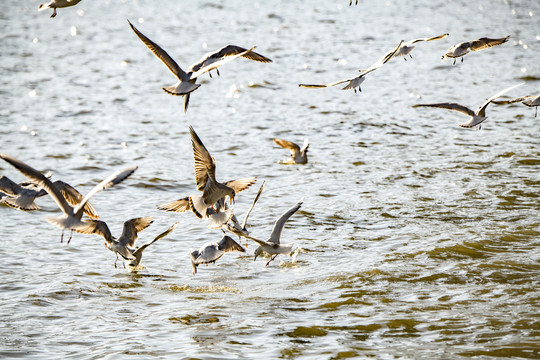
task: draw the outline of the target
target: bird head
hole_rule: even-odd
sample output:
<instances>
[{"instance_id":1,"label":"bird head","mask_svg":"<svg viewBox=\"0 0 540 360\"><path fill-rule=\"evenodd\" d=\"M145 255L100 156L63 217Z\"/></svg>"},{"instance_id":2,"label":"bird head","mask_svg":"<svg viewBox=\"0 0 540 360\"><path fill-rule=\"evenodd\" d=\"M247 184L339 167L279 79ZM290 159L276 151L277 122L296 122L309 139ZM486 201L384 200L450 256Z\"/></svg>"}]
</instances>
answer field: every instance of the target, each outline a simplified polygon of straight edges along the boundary
<instances>
[{"instance_id":1,"label":"bird head","mask_svg":"<svg viewBox=\"0 0 540 360\"><path fill-rule=\"evenodd\" d=\"M256 259L262 252L263 251L261 247L259 247L261 246L257 247L254 253L255 257L254 255L254 262Z\"/></svg>"}]
</instances>

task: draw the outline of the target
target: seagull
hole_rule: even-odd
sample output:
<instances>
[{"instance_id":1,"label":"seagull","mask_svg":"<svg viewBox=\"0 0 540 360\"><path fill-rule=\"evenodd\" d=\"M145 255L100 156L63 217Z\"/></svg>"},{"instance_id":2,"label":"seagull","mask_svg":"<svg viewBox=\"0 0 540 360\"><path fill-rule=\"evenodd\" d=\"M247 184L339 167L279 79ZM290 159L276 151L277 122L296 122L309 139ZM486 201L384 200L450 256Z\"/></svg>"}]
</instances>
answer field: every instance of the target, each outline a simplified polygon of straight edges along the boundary
<instances>
[{"instance_id":1,"label":"seagull","mask_svg":"<svg viewBox=\"0 0 540 360\"><path fill-rule=\"evenodd\" d=\"M166 204L158 205L158 209L166 211L184 212L191 209L198 218L209 218L208 209L212 207L221 199L228 197L231 205L233 204L236 193L244 190L256 182L256 177L228 181L223 183L218 182L215 178L215 161L206 148L192 127L190 125L189 129L191 137L195 163L195 178L197 186L197 190L202 191L202 195L192 195ZM232 209L228 209L230 215L232 214ZM214 213L218 213L217 209L214 209ZM224 220L229 221L230 216Z\"/></svg>"},{"instance_id":2,"label":"seagull","mask_svg":"<svg viewBox=\"0 0 540 360\"><path fill-rule=\"evenodd\" d=\"M58 8L63 8L73 6L79 3L82 0L53 0L48 3L44 4L41 4L38 9L38 11L42 11L52 7L53 10L53 14L52 12L51 18L53 18L57 15L56 10Z\"/></svg>"},{"instance_id":3,"label":"seagull","mask_svg":"<svg viewBox=\"0 0 540 360\"><path fill-rule=\"evenodd\" d=\"M442 57L442 61L446 58L453 58L454 60L453 64L455 64L458 57L461 57L461 62L463 62L463 56L469 52L469 48L472 51L477 51L502 44L508 41L510 37L510 35L503 38L499 38L493 39L484 37L474 40L463 42L453 46Z\"/></svg>"},{"instance_id":4,"label":"seagull","mask_svg":"<svg viewBox=\"0 0 540 360\"><path fill-rule=\"evenodd\" d=\"M190 93L196 90L201 85L196 83L197 78L201 75L212 70L216 69L218 76L220 71L217 68L239 57L243 57L247 59L267 63L272 62L272 60L260 54L253 51L254 47L247 49L234 45L227 45L213 52L207 53L197 62L191 65L186 72L182 70L178 64L160 47L135 28L128 19L129 25L146 46L165 64L178 80L176 84L171 86L163 87L164 91L172 95L179 96L184 96L184 111L187 112L189 101Z\"/></svg>"},{"instance_id":5,"label":"seagull","mask_svg":"<svg viewBox=\"0 0 540 360\"><path fill-rule=\"evenodd\" d=\"M297 144L283 139L274 138L273 140L275 143L283 148L290 150L291 159L287 161L281 161L282 164L306 164L308 160L307 155L309 145L308 138L304 139L304 143L301 149Z\"/></svg>"},{"instance_id":6,"label":"seagull","mask_svg":"<svg viewBox=\"0 0 540 360\"><path fill-rule=\"evenodd\" d=\"M249 238L259 244L254 253L254 261L263 252L273 255L266 265L267 267L270 262L276 258L278 254L291 254L294 243L284 244L280 244L281 233L286 222L301 206L304 201L301 200L289 209L278 218L275 223L270 237L265 241L249 236Z\"/></svg>"},{"instance_id":7,"label":"seagull","mask_svg":"<svg viewBox=\"0 0 540 360\"><path fill-rule=\"evenodd\" d=\"M449 34L447 33L445 34L429 38L420 38L412 40L409 41L404 43L400 46L399 50L394 56L396 57L403 56L405 61L408 54L411 59L413 55L410 55L415 46L413 44L423 41L432 41L442 39L448 36Z\"/></svg>"},{"instance_id":8,"label":"seagull","mask_svg":"<svg viewBox=\"0 0 540 360\"><path fill-rule=\"evenodd\" d=\"M32 182L24 182L19 184L15 183L5 176L0 176L0 191L7 195L6 199L4 199L4 203L9 206L24 211L30 211L39 210L40 208L34 201L35 198L41 197L47 195L47 191L42 188L38 185ZM58 180L52 184L59 190L70 205L75 206L79 204L84 198L77 190L70 185L62 181ZM83 211L90 217L94 219L100 218L91 204L88 201L83 208Z\"/></svg>"},{"instance_id":9,"label":"seagull","mask_svg":"<svg viewBox=\"0 0 540 360\"><path fill-rule=\"evenodd\" d=\"M361 90L360 86L365 79L365 75L379 68L391 59L399 50L404 41L401 41L399 45L393 50L384 55L384 56L375 63L365 70L360 70L360 74L354 77L326 84L299 84L300 87L311 88L321 88L335 86L344 83L348 83L342 90L354 89L355 93L357 87L359 92Z\"/></svg>"},{"instance_id":10,"label":"seagull","mask_svg":"<svg viewBox=\"0 0 540 360\"><path fill-rule=\"evenodd\" d=\"M476 111L474 111L462 105L455 103L445 103L423 104L417 104L412 107L435 107L458 111L469 116L470 120L467 122L458 125L461 127L468 128L476 127L477 125L479 131L481 126L480 124L487 119L485 111L490 102L506 93L507 92L515 88L524 84L525 83L521 83L505 89L497 93L484 102Z\"/></svg>"},{"instance_id":11,"label":"seagull","mask_svg":"<svg viewBox=\"0 0 540 360\"><path fill-rule=\"evenodd\" d=\"M85 234L94 234L103 237L105 240L105 246L110 250L116 254L114 266L117 267L116 264L119 255L125 260L137 261L137 258L134 254L132 249L137 239L138 233L147 228L153 221L153 217L144 217L142 218L134 218L124 222L123 230L121 236L117 239L111 235L111 233L106 223L100 220L94 220L84 221L84 224L74 229L77 232ZM138 260L140 261L140 256Z\"/></svg>"},{"instance_id":12,"label":"seagull","mask_svg":"<svg viewBox=\"0 0 540 360\"><path fill-rule=\"evenodd\" d=\"M245 249L229 236L225 236L218 242L210 242L206 243L198 250L192 250L190 254L191 260L192 270L193 274L196 274L198 265L202 264L215 263L218 259L222 257L224 253L235 251L245 252Z\"/></svg>"},{"instance_id":13,"label":"seagull","mask_svg":"<svg viewBox=\"0 0 540 360\"><path fill-rule=\"evenodd\" d=\"M135 256L135 259L131 261L128 265L134 267L138 266L141 260L144 250L158 240L166 236L176 228L178 224L178 222L176 222L164 232L160 234L155 238L151 241L137 248L133 251L132 252L133 256Z\"/></svg>"},{"instance_id":14,"label":"seagull","mask_svg":"<svg viewBox=\"0 0 540 360\"><path fill-rule=\"evenodd\" d=\"M540 95L536 95L534 96L524 96L509 100L493 101L492 102L499 105L515 103L516 102L520 102L525 105L529 107L535 107L535 113L534 117L536 118L537 114L537 107L540 106Z\"/></svg>"},{"instance_id":15,"label":"seagull","mask_svg":"<svg viewBox=\"0 0 540 360\"><path fill-rule=\"evenodd\" d=\"M239 240L243 236L249 235L249 231L247 229L247 221L249 216L260 196L263 190L266 181L263 181L253 202L251 206L245 215L242 224L239 223L235 215L233 214L228 222L223 225L223 229L227 230L234 234L238 236Z\"/></svg>"},{"instance_id":16,"label":"seagull","mask_svg":"<svg viewBox=\"0 0 540 360\"><path fill-rule=\"evenodd\" d=\"M111 175L97 185L74 207L70 206L61 191L46 177L38 171L23 162L5 154L0 153L0 157L12 165L24 174L24 175L47 191L63 212L62 216L55 218L45 218L48 222L63 229L61 239L61 243L63 240L63 233L65 229L74 230L78 227L84 225L84 221L81 220L84 209L90 198L100 191L111 187L121 182L131 175L137 168L137 166L132 166L116 172ZM68 245L71 239L71 234L68 240Z\"/></svg>"}]
</instances>

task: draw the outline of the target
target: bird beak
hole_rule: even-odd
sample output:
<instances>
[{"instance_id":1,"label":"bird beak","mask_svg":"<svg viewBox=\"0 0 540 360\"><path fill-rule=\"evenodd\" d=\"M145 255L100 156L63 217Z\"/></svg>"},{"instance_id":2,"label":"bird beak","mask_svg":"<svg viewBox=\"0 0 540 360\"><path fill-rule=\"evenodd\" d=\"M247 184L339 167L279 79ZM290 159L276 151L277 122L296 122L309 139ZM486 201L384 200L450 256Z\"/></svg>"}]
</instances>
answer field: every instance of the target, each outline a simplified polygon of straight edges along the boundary
<instances>
[{"instance_id":1,"label":"bird beak","mask_svg":"<svg viewBox=\"0 0 540 360\"><path fill-rule=\"evenodd\" d=\"M230 205L233 205L235 201L234 198L235 197L229 197L230 201Z\"/></svg>"}]
</instances>

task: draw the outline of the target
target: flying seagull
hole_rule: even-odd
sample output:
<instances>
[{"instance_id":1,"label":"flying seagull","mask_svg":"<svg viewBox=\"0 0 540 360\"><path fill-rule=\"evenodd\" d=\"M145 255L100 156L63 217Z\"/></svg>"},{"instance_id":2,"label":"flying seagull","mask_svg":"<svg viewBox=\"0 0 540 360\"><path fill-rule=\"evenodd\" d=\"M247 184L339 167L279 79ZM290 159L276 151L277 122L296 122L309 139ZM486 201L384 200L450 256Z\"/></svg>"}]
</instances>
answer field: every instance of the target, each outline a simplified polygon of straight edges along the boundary
<instances>
[{"instance_id":1,"label":"flying seagull","mask_svg":"<svg viewBox=\"0 0 540 360\"><path fill-rule=\"evenodd\" d=\"M540 106L540 95L536 95L534 96L524 96L516 98L510 100L492 101L495 104L501 105L505 104L509 104L519 102L529 107L535 107L535 113L534 117L538 116L537 115L537 107Z\"/></svg>"},{"instance_id":2,"label":"flying seagull","mask_svg":"<svg viewBox=\"0 0 540 360\"><path fill-rule=\"evenodd\" d=\"M503 44L509 40L510 36L507 36L503 38L495 38L495 39L483 37L478 39L459 43L460 44L455 45L448 50L445 55L442 56L442 61L446 58L454 58L453 64L455 64L457 58L461 57L461 62L463 62L463 56L467 54L469 50L473 51L477 51L491 47Z\"/></svg>"},{"instance_id":3,"label":"flying seagull","mask_svg":"<svg viewBox=\"0 0 540 360\"><path fill-rule=\"evenodd\" d=\"M82 0L53 0L48 3L41 4L39 7L38 11L42 11L52 7L53 12L50 18L54 18L57 14L56 9L59 8L63 8L73 6L79 3Z\"/></svg>"},{"instance_id":4,"label":"flying seagull","mask_svg":"<svg viewBox=\"0 0 540 360\"><path fill-rule=\"evenodd\" d=\"M481 123L487 119L487 117L485 113L486 109L490 102L506 93L507 92L519 86L524 85L521 83L505 89L497 93L484 102L476 111L474 111L465 106L455 103L445 103L423 104L417 104L412 107L434 107L443 108L460 112L470 117L470 121L458 125L461 127L470 128L478 126L479 130L481 127Z\"/></svg>"},{"instance_id":5,"label":"flying seagull","mask_svg":"<svg viewBox=\"0 0 540 360\"><path fill-rule=\"evenodd\" d=\"M263 252L273 255L266 265L267 267L270 262L276 258L278 254L291 254L294 243L282 244L280 242L282 231L286 222L301 206L303 202L301 200L279 217L274 224L272 232L269 238L265 241L249 236L249 238L259 244L254 253L254 261Z\"/></svg>"},{"instance_id":6,"label":"flying seagull","mask_svg":"<svg viewBox=\"0 0 540 360\"><path fill-rule=\"evenodd\" d=\"M282 164L306 164L308 160L307 155L309 145L308 138L304 139L304 143L301 149L297 144L283 139L274 138L273 140L275 143L283 148L288 149L290 152L291 159L285 161L281 161Z\"/></svg>"},{"instance_id":7,"label":"flying seagull","mask_svg":"<svg viewBox=\"0 0 540 360\"><path fill-rule=\"evenodd\" d=\"M190 131L195 164L194 166L197 189L202 192L202 195L193 195L165 204L159 205L158 209L166 211L184 212L191 209L198 218L209 218L208 210L213 207L220 200L228 196L230 204L233 204L236 193L244 190L256 182L256 178L254 177L228 181L223 183L217 181L215 177L215 161L208 151L199 137L190 125L189 130ZM222 205L221 209L230 215L224 220L227 222L232 214L232 209L226 209ZM218 213L218 209L214 209L214 213Z\"/></svg>"},{"instance_id":8,"label":"flying seagull","mask_svg":"<svg viewBox=\"0 0 540 360\"><path fill-rule=\"evenodd\" d=\"M192 250L190 254L191 260L192 270L193 274L197 274L197 268L200 264L204 264L215 263L218 259L222 257L224 253L235 251L245 252L245 249L229 236L225 236L218 242L210 242L206 243L198 250Z\"/></svg>"},{"instance_id":9,"label":"flying seagull","mask_svg":"<svg viewBox=\"0 0 540 360\"><path fill-rule=\"evenodd\" d=\"M213 52L205 54L199 61L191 65L186 72L160 47L135 28L128 19L129 25L146 46L165 64L179 81L174 85L163 87L164 91L172 95L179 96L184 96L184 109L186 113L188 107L190 94L198 88L201 84L196 84L197 77L205 73L215 69L219 76L219 67L239 57L243 57L247 59L266 63L273 62L270 59L253 51L254 47L247 49L234 45L227 45Z\"/></svg>"},{"instance_id":10,"label":"flying seagull","mask_svg":"<svg viewBox=\"0 0 540 360\"><path fill-rule=\"evenodd\" d=\"M137 168L137 166L132 166L116 172L111 175L97 185L74 207L70 205L60 190L46 177L38 171L23 162L5 154L0 154L0 158L8 162L24 174L24 175L47 191L63 212L62 216L55 218L45 218L48 222L63 229L61 239L61 243L63 239L63 231L67 229L72 231L79 227L84 225L84 221L81 220L85 206L91 197L103 190L111 187L121 182L131 175ZM68 245L71 239L71 234L68 240Z\"/></svg>"},{"instance_id":11,"label":"flying seagull","mask_svg":"<svg viewBox=\"0 0 540 360\"><path fill-rule=\"evenodd\" d=\"M400 46L399 51L393 56L398 57L403 56L403 57L405 61L408 54L411 59L413 57L410 54L415 47L413 44L423 41L432 41L442 39L448 36L449 34L447 33L445 34L429 38L420 38L412 40L409 41L404 43Z\"/></svg>"},{"instance_id":12,"label":"flying seagull","mask_svg":"<svg viewBox=\"0 0 540 360\"><path fill-rule=\"evenodd\" d=\"M352 89L356 92L357 87L359 92L361 90L360 86L365 79L365 75L379 68L391 59L399 50L403 42L402 40L399 45L395 49L391 51L386 54L375 63L365 70L360 70L360 74L354 77L326 84L299 84L300 87L311 88L321 88L335 86L344 83L349 83L341 89L344 90Z\"/></svg>"},{"instance_id":13,"label":"flying seagull","mask_svg":"<svg viewBox=\"0 0 540 360\"><path fill-rule=\"evenodd\" d=\"M125 260L130 260L135 261L137 259L133 252L134 251L133 247L138 237L138 233L147 228L153 221L153 217L146 217L142 218L134 218L124 222L123 230L121 236L117 239L111 235L109 228L105 222L100 220L93 220L85 221L84 224L76 228L74 231L85 234L94 234L103 237L105 240L105 246L110 250L116 254L114 266L117 267L116 264L119 255Z\"/></svg>"}]
</instances>

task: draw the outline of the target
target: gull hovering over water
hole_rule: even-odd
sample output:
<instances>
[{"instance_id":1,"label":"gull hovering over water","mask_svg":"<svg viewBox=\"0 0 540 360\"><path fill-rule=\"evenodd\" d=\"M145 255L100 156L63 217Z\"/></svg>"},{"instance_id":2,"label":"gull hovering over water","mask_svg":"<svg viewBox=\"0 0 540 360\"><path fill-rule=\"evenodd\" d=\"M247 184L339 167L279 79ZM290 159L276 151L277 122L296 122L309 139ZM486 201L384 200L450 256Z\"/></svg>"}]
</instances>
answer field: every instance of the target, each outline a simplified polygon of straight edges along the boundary
<instances>
[{"instance_id":1,"label":"gull hovering over water","mask_svg":"<svg viewBox=\"0 0 540 360\"><path fill-rule=\"evenodd\" d=\"M198 250L192 250L190 254L191 260L192 270L193 274L197 274L197 267L201 264L206 264L213 263L223 256L224 253L235 251L245 252L245 249L229 236L225 236L218 242L209 242L205 244Z\"/></svg>"},{"instance_id":2,"label":"gull hovering over water","mask_svg":"<svg viewBox=\"0 0 540 360\"><path fill-rule=\"evenodd\" d=\"M254 262L261 253L265 252L271 255L273 255L266 265L267 267L270 262L276 258L278 254L291 254L294 243L282 244L280 242L282 231L286 222L301 206L304 201L301 200L289 209L278 218L274 224L272 232L270 236L266 241L260 240L250 236L249 238L259 244L254 253Z\"/></svg>"},{"instance_id":3,"label":"gull hovering over water","mask_svg":"<svg viewBox=\"0 0 540 360\"><path fill-rule=\"evenodd\" d=\"M39 7L38 11L42 11L52 7L53 12L50 18L54 18L57 14L56 9L59 8L63 8L73 6L79 3L82 0L53 0L48 3L41 4Z\"/></svg>"},{"instance_id":4,"label":"gull hovering over water","mask_svg":"<svg viewBox=\"0 0 540 360\"><path fill-rule=\"evenodd\" d=\"M326 84L299 84L300 87L311 88L321 88L335 86L344 83L349 83L341 89L344 90L352 89L356 92L356 87L361 92L360 86L365 79L365 75L379 68L391 59L399 50L404 41L401 41L399 45L395 49L391 51L386 54L375 63L365 70L360 70L360 74L354 77Z\"/></svg>"},{"instance_id":5,"label":"gull hovering over water","mask_svg":"<svg viewBox=\"0 0 540 360\"><path fill-rule=\"evenodd\" d=\"M27 177L45 190L54 200L63 212L62 216L55 218L45 218L48 222L63 229L61 239L61 243L63 239L63 231L67 229L72 231L85 224L85 222L81 220L85 207L92 196L103 190L111 187L121 182L131 175L137 168L137 166L132 166L116 172L111 175L97 185L74 207L69 204L66 198L58 188L45 176L38 171L23 162L5 154L0 154L0 158L11 164L20 171ZM71 234L68 240L68 245L71 239Z\"/></svg>"},{"instance_id":6,"label":"gull hovering over water","mask_svg":"<svg viewBox=\"0 0 540 360\"><path fill-rule=\"evenodd\" d=\"M223 183L217 181L215 177L215 171L216 167L214 158L210 154L192 127L190 125L189 129L191 137L195 163L194 167L197 190L202 191L202 195L193 195L165 204L159 205L158 209L166 211L184 212L191 209L198 218L208 218L210 214L218 214L220 210L225 211L224 224L228 221L232 215L232 209L227 209L223 206L218 209L214 208L209 214L209 209L214 207L217 202L227 197L229 198L229 204L233 204L236 193L244 190L256 182L256 177L228 181ZM222 223L216 227L221 227Z\"/></svg>"},{"instance_id":7,"label":"gull hovering over water","mask_svg":"<svg viewBox=\"0 0 540 360\"><path fill-rule=\"evenodd\" d=\"M394 56L397 57L403 56L403 57L405 61L408 54L411 59L413 57L410 54L415 47L413 44L423 41L432 41L442 39L448 36L449 34L447 33L445 34L429 38L420 38L408 41L408 42L403 43L400 47L398 51Z\"/></svg>"},{"instance_id":8,"label":"gull hovering over water","mask_svg":"<svg viewBox=\"0 0 540 360\"><path fill-rule=\"evenodd\" d=\"M45 195L40 188L31 182L17 184L5 176L0 176L0 199L5 196L4 203L9 206L16 209L26 211L33 211L38 210L41 208L33 201L38 197Z\"/></svg>"},{"instance_id":9,"label":"gull hovering over water","mask_svg":"<svg viewBox=\"0 0 540 360\"><path fill-rule=\"evenodd\" d=\"M273 140L275 143L283 148L288 149L290 152L291 159L284 161L280 161L280 163L289 165L290 164L306 164L308 160L307 155L309 145L308 138L304 139L304 143L301 149L297 144L283 139L274 138Z\"/></svg>"},{"instance_id":10,"label":"gull hovering over water","mask_svg":"<svg viewBox=\"0 0 540 360\"><path fill-rule=\"evenodd\" d=\"M501 105L514 103L519 102L529 107L535 107L535 113L534 117L538 116L537 115L537 109L539 105L540 107L540 95L536 95L534 96L524 96L516 98L510 100L492 101L495 104Z\"/></svg>"},{"instance_id":11,"label":"gull hovering over water","mask_svg":"<svg viewBox=\"0 0 540 360\"><path fill-rule=\"evenodd\" d=\"M506 93L507 92L515 88L524 84L525 83L521 83L505 89L497 93L484 102L476 111L474 111L462 105L455 103L445 103L423 104L417 104L412 107L433 107L444 108L450 110L454 110L462 113L470 117L469 121L458 125L461 127L469 128L478 126L479 131L481 127L481 123L487 119L487 117L485 113L486 109L490 102Z\"/></svg>"},{"instance_id":12,"label":"gull hovering over water","mask_svg":"<svg viewBox=\"0 0 540 360\"><path fill-rule=\"evenodd\" d=\"M103 237L105 240L105 246L110 250L116 254L114 266L117 267L116 264L119 255L125 260L129 260L136 261L137 259L133 252L135 251L133 248L138 237L138 233L147 228L153 221L153 217L145 217L141 218L135 218L124 222L123 230L121 236L117 239L111 235L111 233L106 223L100 220L93 220L85 221L84 224L74 229L77 232L85 234L94 234Z\"/></svg>"},{"instance_id":13,"label":"gull hovering over water","mask_svg":"<svg viewBox=\"0 0 540 360\"><path fill-rule=\"evenodd\" d=\"M477 51L491 47L503 44L509 40L510 36L507 36L503 38L488 38L484 37L474 40L462 42L452 47L442 57L442 61L446 58L454 58L453 64L455 64L457 58L461 57L461 62L463 62L463 56L467 54L469 50L473 51Z\"/></svg>"},{"instance_id":14,"label":"gull hovering over water","mask_svg":"<svg viewBox=\"0 0 540 360\"><path fill-rule=\"evenodd\" d=\"M184 96L184 109L186 113L189 103L190 93L196 90L201 85L196 83L197 78L201 75L212 70L216 69L218 76L219 74L218 66L219 67L239 57L243 57L247 59L267 63L272 62L272 60L260 54L253 51L254 47L247 49L234 45L227 45L213 52L207 53L197 62L191 65L186 72L160 47L135 28L128 19L129 25L144 44L165 64L178 80L176 84L171 86L163 87L164 91L172 95L179 96Z\"/></svg>"}]
</instances>

